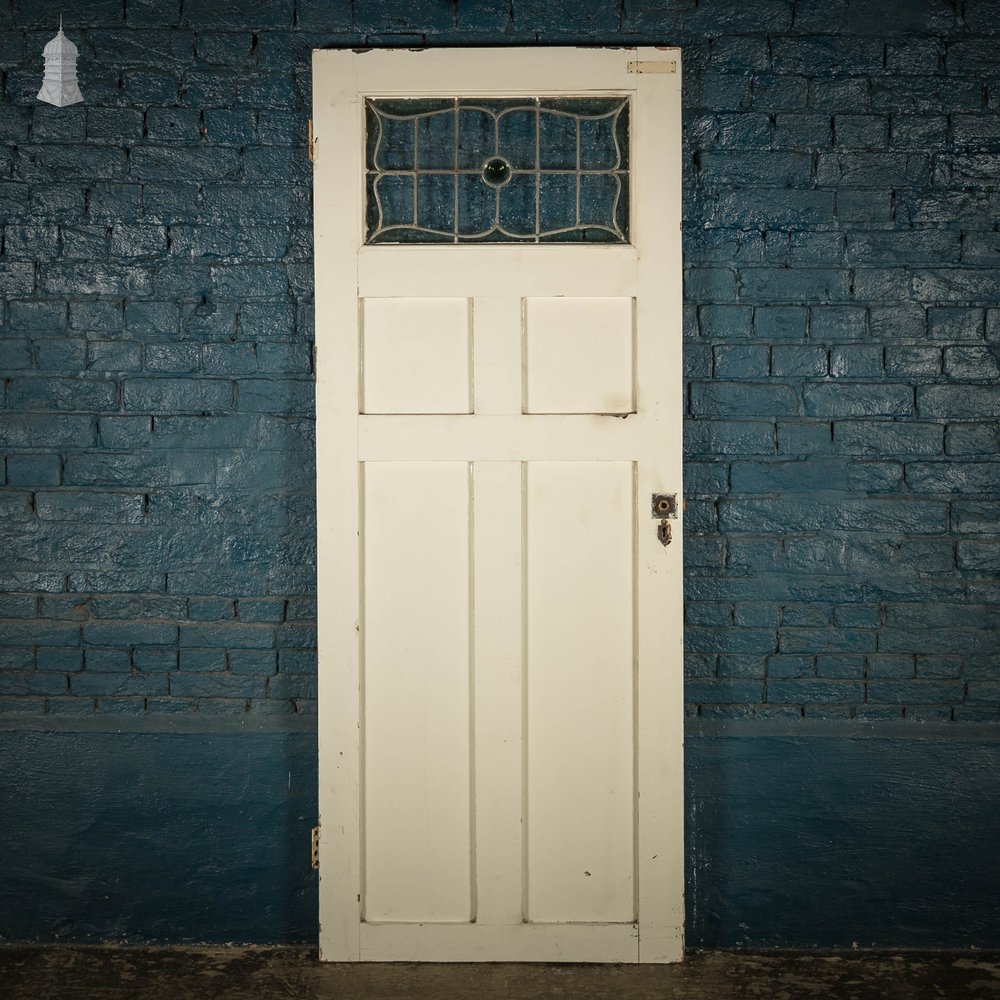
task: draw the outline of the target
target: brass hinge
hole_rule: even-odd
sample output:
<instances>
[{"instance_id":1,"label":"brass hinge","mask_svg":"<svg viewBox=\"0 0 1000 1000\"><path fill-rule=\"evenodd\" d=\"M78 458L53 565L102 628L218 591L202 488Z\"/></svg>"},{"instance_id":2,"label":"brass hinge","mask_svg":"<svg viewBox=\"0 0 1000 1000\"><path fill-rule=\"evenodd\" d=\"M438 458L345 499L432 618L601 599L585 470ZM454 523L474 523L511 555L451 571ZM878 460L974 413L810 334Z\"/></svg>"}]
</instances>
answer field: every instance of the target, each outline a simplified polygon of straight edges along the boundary
<instances>
[{"instance_id":1,"label":"brass hinge","mask_svg":"<svg viewBox=\"0 0 1000 1000\"><path fill-rule=\"evenodd\" d=\"M311 867L315 870L319 870L319 852L320 826L312 827L311 834Z\"/></svg>"},{"instance_id":2,"label":"brass hinge","mask_svg":"<svg viewBox=\"0 0 1000 1000\"><path fill-rule=\"evenodd\" d=\"M677 70L677 63L673 60L647 60L643 61L630 61L627 65L627 71L630 73L641 74L676 74Z\"/></svg>"},{"instance_id":3,"label":"brass hinge","mask_svg":"<svg viewBox=\"0 0 1000 1000\"><path fill-rule=\"evenodd\" d=\"M313 119L308 119L308 158L310 163L315 163L315 148L316 140L314 136Z\"/></svg>"}]
</instances>

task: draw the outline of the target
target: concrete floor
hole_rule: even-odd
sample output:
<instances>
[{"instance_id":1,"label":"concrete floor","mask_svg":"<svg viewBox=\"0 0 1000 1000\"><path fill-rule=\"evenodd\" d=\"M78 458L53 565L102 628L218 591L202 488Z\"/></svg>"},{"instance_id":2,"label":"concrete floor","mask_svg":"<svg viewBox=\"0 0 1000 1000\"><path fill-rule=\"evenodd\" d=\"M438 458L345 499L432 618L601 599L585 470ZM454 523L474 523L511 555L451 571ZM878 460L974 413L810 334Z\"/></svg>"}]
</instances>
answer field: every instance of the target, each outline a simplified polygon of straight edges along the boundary
<instances>
[{"instance_id":1,"label":"concrete floor","mask_svg":"<svg viewBox=\"0 0 1000 1000\"><path fill-rule=\"evenodd\" d=\"M773 1000L943 1000L1000 998L1000 953L844 953L833 955L775 953L756 955L721 953L692 954L679 966L363 964L354 966L319 964L313 951L293 948L167 949L111 947L38 947L0 946L0 999L5 1000L259 1000L502 1000L729 1000L734 997Z\"/></svg>"}]
</instances>

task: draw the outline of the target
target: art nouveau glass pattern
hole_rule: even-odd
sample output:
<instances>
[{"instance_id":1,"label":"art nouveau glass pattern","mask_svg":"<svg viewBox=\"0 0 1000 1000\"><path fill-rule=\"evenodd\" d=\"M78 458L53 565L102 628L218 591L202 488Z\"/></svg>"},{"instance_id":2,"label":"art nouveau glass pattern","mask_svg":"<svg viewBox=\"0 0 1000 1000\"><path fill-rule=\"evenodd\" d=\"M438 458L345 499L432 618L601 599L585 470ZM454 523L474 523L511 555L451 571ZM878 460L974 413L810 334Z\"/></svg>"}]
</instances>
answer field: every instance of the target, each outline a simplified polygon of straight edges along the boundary
<instances>
[{"instance_id":1,"label":"art nouveau glass pattern","mask_svg":"<svg viewBox=\"0 0 1000 1000\"><path fill-rule=\"evenodd\" d=\"M366 99L366 243L450 243L495 242L628 243L629 226L629 109L627 97L512 98Z\"/></svg>"}]
</instances>

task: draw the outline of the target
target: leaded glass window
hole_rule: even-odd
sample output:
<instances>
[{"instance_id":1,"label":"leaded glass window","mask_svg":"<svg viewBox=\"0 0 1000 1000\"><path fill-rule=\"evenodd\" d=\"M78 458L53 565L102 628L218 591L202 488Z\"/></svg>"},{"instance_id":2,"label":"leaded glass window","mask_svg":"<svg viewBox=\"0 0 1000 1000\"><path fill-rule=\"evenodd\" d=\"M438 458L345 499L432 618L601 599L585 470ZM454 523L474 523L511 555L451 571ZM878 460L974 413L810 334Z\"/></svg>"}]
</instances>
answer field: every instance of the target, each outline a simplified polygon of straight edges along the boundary
<instances>
[{"instance_id":1,"label":"leaded glass window","mask_svg":"<svg viewBox=\"0 0 1000 1000\"><path fill-rule=\"evenodd\" d=\"M629 228L628 99L621 97L583 97L575 98L522 98L366 99L366 241L370 243L508 242L627 243Z\"/></svg>"}]
</instances>

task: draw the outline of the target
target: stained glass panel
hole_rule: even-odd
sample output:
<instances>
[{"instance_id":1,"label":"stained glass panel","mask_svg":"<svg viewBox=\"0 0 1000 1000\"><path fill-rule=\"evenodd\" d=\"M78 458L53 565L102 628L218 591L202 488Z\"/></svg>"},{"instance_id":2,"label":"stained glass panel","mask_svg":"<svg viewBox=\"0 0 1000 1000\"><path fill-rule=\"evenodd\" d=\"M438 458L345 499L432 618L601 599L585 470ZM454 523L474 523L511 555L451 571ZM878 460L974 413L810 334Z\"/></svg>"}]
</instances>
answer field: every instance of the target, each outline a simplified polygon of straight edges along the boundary
<instances>
[{"instance_id":1,"label":"stained glass panel","mask_svg":"<svg viewBox=\"0 0 1000 1000\"><path fill-rule=\"evenodd\" d=\"M367 243L560 242L627 243L629 228L628 183L628 100L622 97L579 98L447 99L366 99L366 239Z\"/></svg>"}]
</instances>

